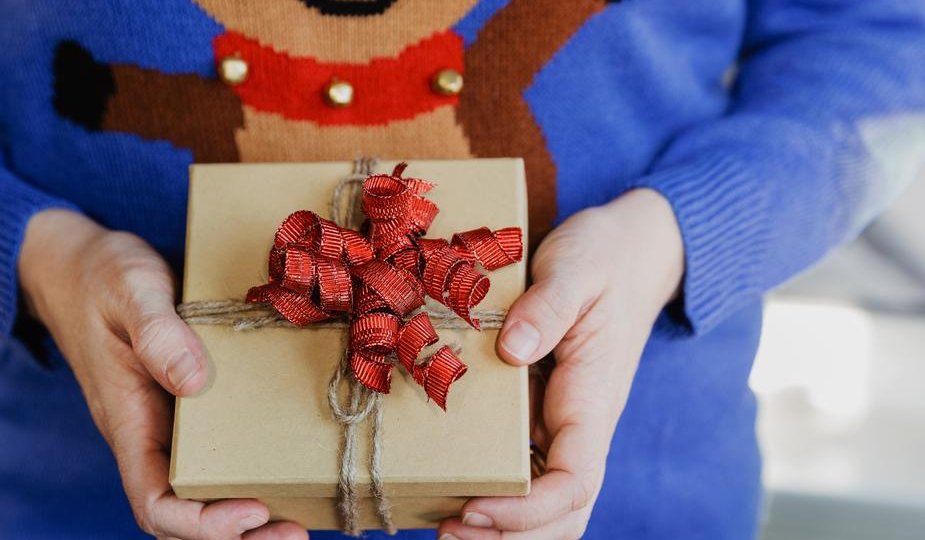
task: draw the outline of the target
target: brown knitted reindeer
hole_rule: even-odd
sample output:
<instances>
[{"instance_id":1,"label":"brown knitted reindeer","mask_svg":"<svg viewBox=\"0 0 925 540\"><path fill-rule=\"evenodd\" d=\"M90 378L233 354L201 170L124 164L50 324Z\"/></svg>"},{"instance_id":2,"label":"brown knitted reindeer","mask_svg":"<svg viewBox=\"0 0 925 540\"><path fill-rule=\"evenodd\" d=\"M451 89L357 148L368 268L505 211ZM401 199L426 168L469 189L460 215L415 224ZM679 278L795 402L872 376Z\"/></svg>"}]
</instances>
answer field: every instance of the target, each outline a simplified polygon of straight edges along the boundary
<instances>
[{"instance_id":1,"label":"brown knitted reindeer","mask_svg":"<svg viewBox=\"0 0 925 540\"><path fill-rule=\"evenodd\" d=\"M55 105L59 114L92 130L126 132L191 150L195 162L344 160L366 155L408 159L519 156L525 158L529 188L531 241L537 241L548 231L556 214L556 167L547 150L544 137L523 96L537 73L586 20L607 6L606 0L511 0L485 24L474 43L464 48L461 38L449 29L476 4L477 0L271 0L238 3L233 0L196 0L198 5L227 29L213 41L217 77L208 79L195 74L170 74L129 64L100 64L80 44L70 41L59 43L55 60Z\"/></svg>"}]
</instances>

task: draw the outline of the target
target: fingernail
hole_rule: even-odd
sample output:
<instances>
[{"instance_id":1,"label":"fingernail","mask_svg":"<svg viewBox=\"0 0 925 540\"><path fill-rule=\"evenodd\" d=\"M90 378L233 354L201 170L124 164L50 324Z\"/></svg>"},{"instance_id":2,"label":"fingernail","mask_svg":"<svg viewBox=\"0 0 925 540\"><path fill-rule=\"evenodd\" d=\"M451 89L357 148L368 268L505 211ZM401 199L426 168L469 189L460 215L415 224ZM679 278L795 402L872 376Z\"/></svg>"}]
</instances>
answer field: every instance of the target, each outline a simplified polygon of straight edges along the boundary
<instances>
[{"instance_id":1,"label":"fingernail","mask_svg":"<svg viewBox=\"0 0 925 540\"><path fill-rule=\"evenodd\" d=\"M508 329L504 333L502 337L502 347L512 356L516 359L522 362L528 362L539 346L540 339L540 335L537 329L531 324L524 321L517 321Z\"/></svg>"},{"instance_id":2,"label":"fingernail","mask_svg":"<svg viewBox=\"0 0 925 540\"><path fill-rule=\"evenodd\" d=\"M239 521L239 529L241 533L260 527L268 522L268 517L260 514L251 514Z\"/></svg>"},{"instance_id":3,"label":"fingernail","mask_svg":"<svg viewBox=\"0 0 925 540\"><path fill-rule=\"evenodd\" d=\"M197 374L200 368L200 364L189 351L185 351L173 357L175 358L168 364L166 372L167 378L174 389L179 390Z\"/></svg>"},{"instance_id":4,"label":"fingernail","mask_svg":"<svg viewBox=\"0 0 925 540\"><path fill-rule=\"evenodd\" d=\"M483 514L472 512L466 512L462 519L462 523L468 526L486 528L490 528L494 526L493 520L489 517Z\"/></svg>"},{"instance_id":5,"label":"fingernail","mask_svg":"<svg viewBox=\"0 0 925 540\"><path fill-rule=\"evenodd\" d=\"M460 540L455 535L448 533L444 533L444 534L440 536L438 540Z\"/></svg>"}]
</instances>

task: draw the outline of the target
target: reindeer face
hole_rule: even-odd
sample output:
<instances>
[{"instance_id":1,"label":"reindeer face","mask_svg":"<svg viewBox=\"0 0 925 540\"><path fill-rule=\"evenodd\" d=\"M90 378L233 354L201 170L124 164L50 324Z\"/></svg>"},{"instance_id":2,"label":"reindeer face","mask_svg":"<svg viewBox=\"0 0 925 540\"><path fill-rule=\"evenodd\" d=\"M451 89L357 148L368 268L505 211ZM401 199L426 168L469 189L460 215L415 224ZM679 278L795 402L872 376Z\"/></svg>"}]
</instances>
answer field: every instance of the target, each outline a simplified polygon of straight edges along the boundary
<instances>
[{"instance_id":1,"label":"reindeer face","mask_svg":"<svg viewBox=\"0 0 925 540\"><path fill-rule=\"evenodd\" d=\"M403 49L451 26L461 19L479 0L265 0L249 2L239 2L227 0L195 0L204 10L230 30L242 33L282 52L297 56L311 56L321 61L342 62L367 62L372 58L396 56Z\"/></svg>"}]
</instances>

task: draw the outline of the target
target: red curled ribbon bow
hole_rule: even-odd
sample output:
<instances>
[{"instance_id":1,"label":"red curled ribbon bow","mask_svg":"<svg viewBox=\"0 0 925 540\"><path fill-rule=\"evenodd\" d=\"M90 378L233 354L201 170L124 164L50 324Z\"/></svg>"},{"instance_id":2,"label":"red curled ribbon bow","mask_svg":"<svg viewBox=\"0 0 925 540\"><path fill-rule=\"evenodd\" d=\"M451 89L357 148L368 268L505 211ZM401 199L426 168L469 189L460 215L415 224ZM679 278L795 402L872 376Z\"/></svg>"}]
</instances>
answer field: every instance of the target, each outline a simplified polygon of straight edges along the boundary
<instances>
[{"instance_id":1,"label":"red curled ribbon bow","mask_svg":"<svg viewBox=\"0 0 925 540\"><path fill-rule=\"evenodd\" d=\"M277 231L269 256L269 283L249 289L247 303L268 303L293 325L302 326L344 315L349 319L349 362L356 380L375 392L389 393L394 358L444 411L449 388L468 368L449 347L443 346L427 360L417 361L424 348L438 342L438 336L427 312L418 312L405 321L406 316L424 305L425 294L446 306L476 329L480 329L479 321L470 312L487 295L490 280L476 269L476 262L489 271L520 261L523 255L522 230L515 227L493 230L482 228L455 234L450 241L423 238L439 210L434 203L422 196L435 185L422 179L401 177L407 164L399 163L391 175L370 175L363 183L362 207L367 219L360 232L344 228L309 211L297 211L285 219Z\"/></svg>"}]
</instances>

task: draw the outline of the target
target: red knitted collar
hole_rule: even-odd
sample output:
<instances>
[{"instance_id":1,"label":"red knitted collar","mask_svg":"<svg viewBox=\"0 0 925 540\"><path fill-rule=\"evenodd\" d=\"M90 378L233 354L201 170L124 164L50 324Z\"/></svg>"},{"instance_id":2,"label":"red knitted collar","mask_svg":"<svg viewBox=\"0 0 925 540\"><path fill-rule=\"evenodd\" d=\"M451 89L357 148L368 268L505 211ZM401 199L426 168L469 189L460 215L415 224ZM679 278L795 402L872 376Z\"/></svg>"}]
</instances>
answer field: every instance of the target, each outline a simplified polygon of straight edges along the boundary
<instances>
[{"instance_id":1,"label":"red knitted collar","mask_svg":"<svg viewBox=\"0 0 925 540\"><path fill-rule=\"evenodd\" d=\"M249 66L247 80L233 88L245 104L260 111L278 114L288 119L312 121L324 125L375 125L411 118L444 105L455 105L458 97L436 94L431 88L432 78L439 70L449 68L463 72L463 45L461 37L451 31L443 31L406 48L395 57L374 59L367 63L359 64L322 62L310 57L293 57L236 32L227 32L216 37L213 44L216 62L233 55L243 58ZM354 101L350 106L338 109L328 105L323 98L324 87L334 79L346 81L354 86Z\"/></svg>"}]
</instances>

